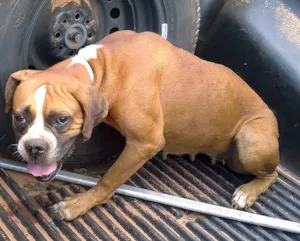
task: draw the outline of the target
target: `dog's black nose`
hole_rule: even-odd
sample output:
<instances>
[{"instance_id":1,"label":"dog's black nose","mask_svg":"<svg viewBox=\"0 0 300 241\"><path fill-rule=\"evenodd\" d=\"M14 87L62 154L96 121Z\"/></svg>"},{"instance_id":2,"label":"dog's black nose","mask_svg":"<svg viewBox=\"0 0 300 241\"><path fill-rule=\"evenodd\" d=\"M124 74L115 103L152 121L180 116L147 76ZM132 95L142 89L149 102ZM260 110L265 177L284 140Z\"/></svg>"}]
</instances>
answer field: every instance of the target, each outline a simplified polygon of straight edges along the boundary
<instances>
[{"instance_id":1,"label":"dog's black nose","mask_svg":"<svg viewBox=\"0 0 300 241\"><path fill-rule=\"evenodd\" d=\"M47 151L49 147L47 142L41 139L34 139L26 141L25 146L26 150L28 153L30 155L34 157L38 157L37 156L42 154L46 152Z\"/></svg>"}]
</instances>

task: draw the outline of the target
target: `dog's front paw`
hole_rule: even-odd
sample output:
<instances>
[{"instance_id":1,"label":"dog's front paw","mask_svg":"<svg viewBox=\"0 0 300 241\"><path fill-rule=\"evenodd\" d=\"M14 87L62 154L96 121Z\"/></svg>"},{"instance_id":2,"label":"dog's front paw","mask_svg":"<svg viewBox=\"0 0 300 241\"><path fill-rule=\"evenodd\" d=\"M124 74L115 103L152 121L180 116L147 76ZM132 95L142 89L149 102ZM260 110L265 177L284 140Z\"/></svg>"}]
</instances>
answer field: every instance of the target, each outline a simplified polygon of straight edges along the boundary
<instances>
[{"instance_id":1,"label":"dog's front paw","mask_svg":"<svg viewBox=\"0 0 300 241\"><path fill-rule=\"evenodd\" d=\"M85 200L84 194L77 194L70 197L68 197L58 203L53 205L52 208L53 212L57 214L60 218L65 220L67 221L71 221L78 217L79 217L85 214L89 209L89 208L87 204L84 200Z\"/></svg>"},{"instance_id":2,"label":"dog's front paw","mask_svg":"<svg viewBox=\"0 0 300 241\"><path fill-rule=\"evenodd\" d=\"M245 208L245 209L249 208L254 204L258 197L257 193L252 190L248 190L246 185L243 185L238 188L237 188L232 197L232 207L236 209L241 209Z\"/></svg>"}]
</instances>

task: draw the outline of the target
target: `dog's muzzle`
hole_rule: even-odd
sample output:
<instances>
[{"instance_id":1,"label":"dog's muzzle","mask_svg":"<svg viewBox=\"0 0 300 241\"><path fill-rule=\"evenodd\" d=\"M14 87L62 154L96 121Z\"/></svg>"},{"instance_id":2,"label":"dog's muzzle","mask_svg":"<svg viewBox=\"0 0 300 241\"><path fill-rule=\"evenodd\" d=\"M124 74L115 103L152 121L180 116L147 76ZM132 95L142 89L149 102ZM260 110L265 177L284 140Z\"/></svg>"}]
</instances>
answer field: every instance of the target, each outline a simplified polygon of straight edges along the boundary
<instances>
[{"instance_id":1,"label":"dog's muzzle","mask_svg":"<svg viewBox=\"0 0 300 241\"><path fill-rule=\"evenodd\" d=\"M36 138L34 139L29 140L24 143L25 148L28 155L31 159L36 160L48 151L49 147L49 145L45 140Z\"/></svg>"},{"instance_id":2,"label":"dog's muzzle","mask_svg":"<svg viewBox=\"0 0 300 241\"><path fill-rule=\"evenodd\" d=\"M53 180L62 167L64 161L69 157L70 157L73 152L74 148L74 143L65 155L59 160L55 162L48 163L44 163L43 161L47 156L49 148L49 144L45 141L41 139L33 139L26 141L24 144L27 154L33 162L29 162L27 165L27 172L31 174L36 177L39 181L49 181Z\"/></svg>"}]
</instances>

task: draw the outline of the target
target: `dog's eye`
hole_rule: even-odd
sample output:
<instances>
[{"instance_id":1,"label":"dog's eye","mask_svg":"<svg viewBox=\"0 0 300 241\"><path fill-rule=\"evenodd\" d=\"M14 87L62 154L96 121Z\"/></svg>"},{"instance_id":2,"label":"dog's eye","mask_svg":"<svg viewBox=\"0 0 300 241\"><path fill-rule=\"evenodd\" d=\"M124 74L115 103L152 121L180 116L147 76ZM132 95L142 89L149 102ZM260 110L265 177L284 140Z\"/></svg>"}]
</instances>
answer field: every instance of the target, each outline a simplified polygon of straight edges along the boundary
<instances>
[{"instance_id":1,"label":"dog's eye","mask_svg":"<svg viewBox=\"0 0 300 241\"><path fill-rule=\"evenodd\" d=\"M14 115L14 118L17 123L21 124L25 124L26 122L26 118L25 120L24 116L20 115Z\"/></svg>"},{"instance_id":2,"label":"dog's eye","mask_svg":"<svg viewBox=\"0 0 300 241\"><path fill-rule=\"evenodd\" d=\"M70 118L68 117L67 117L63 116L65 117L60 117L56 120L55 124L58 125L64 125L69 122Z\"/></svg>"}]
</instances>

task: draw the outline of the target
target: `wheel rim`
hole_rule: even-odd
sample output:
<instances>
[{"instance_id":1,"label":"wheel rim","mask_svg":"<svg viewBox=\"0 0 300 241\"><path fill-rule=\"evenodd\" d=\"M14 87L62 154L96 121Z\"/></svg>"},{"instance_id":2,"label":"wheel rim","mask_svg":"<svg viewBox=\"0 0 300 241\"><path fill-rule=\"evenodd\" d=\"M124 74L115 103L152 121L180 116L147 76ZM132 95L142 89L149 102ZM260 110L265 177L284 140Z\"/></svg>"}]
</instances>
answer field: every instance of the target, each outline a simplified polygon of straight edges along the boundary
<instances>
[{"instance_id":1,"label":"wheel rim","mask_svg":"<svg viewBox=\"0 0 300 241\"><path fill-rule=\"evenodd\" d=\"M39 5L38 9L34 10L35 14L23 42L23 59L22 68L39 69L44 69L49 67L54 64L67 58L76 55L79 50L87 45L95 43L112 32L128 29L133 30L137 32L148 31L156 32L161 34L161 25L166 22L166 15L165 6L162 0L150 0L146 1L136 0L92 0L88 2L81 0L81 4L77 4L71 1L63 6L58 6L54 9L48 1L44 0L43 4Z\"/></svg>"}]
</instances>

